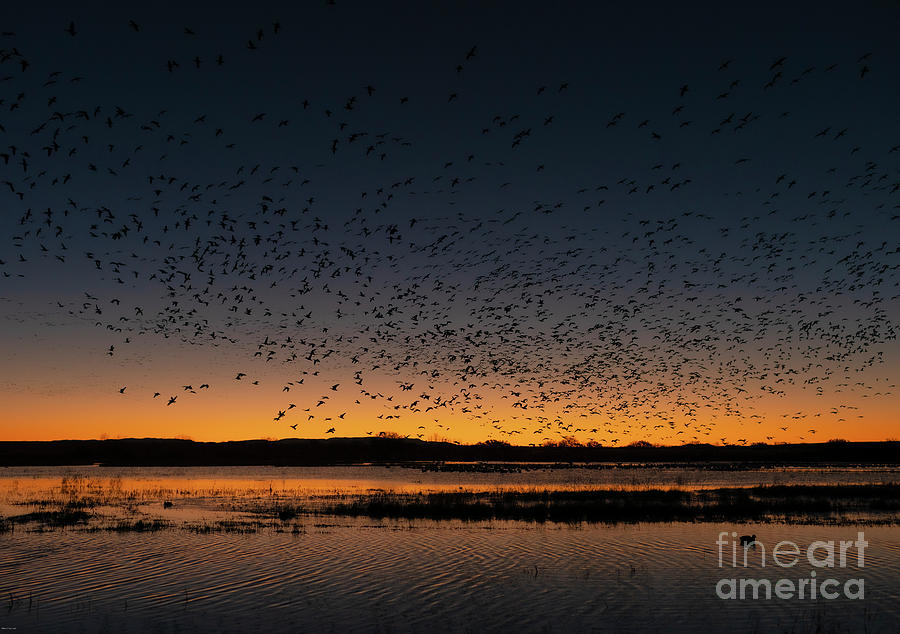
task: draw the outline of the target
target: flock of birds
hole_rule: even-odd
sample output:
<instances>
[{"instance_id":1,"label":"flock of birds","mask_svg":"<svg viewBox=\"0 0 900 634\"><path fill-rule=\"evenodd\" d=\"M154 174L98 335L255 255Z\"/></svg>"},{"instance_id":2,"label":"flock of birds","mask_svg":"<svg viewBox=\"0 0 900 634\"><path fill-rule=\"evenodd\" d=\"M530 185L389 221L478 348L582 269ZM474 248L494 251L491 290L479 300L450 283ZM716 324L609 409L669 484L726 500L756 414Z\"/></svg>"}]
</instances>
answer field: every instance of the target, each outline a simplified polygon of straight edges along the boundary
<instances>
[{"instance_id":1,"label":"flock of birds","mask_svg":"<svg viewBox=\"0 0 900 634\"><path fill-rule=\"evenodd\" d=\"M871 53L817 67L782 57L754 62L764 81L735 76L732 60L714 62L701 86L679 82L664 113L609 112L594 132L641 151L644 168L626 175L567 168L565 153L551 153L553 134L573 112L574 80L537 83L521 102L486 119L454 113L467 98L466 76L489 52L484 45L460 45L456 63L438 72L448 87L439 99L356 81L341 100L301 99L287 112L276 103L247 112L239 122L168 93L169 108L151 111L123 96L93 104L83 86L103 77L56 70L13 31L0 35L0 171L4 212L13 231L0 247L0 288L36 271L82 267L90 277L78 300L61 296L54 311L95 325L107 338L111 363L138 341L167 339L194 346L226 347L246 356L246 365L231 369L227 379L140 391L117 384L122 396L160 402L160 416L205 393L278 383L282 398L253 422L264 433L342 434L350 421L419 438L464 434L524 444L575 439L613 445L647 438L664 442L743 442L764 437L812 439L822 419L850 421L861 415L849 398L888 395L896 385L876 373L897 330L898 138L877 147L857 141L852 120L810 130L801 115L783 110L785 92L814 79L851 89L880 71ZM807 152L834 155L835 165L812 178L800 167L752 167L755 156L736 155L718 169L736 171L741 189L723 191L701 164L672 154L692 142L725 149L740 135L770 134L788 128ZM276 20L223 50L187 58L159 56L146 80L161 85L180 73L226 72L235 56L255 56L289 27ZM295 163L258 160L249 139L278 139L302 126L317 145ZM365 187L351 193L329 184L329 174L349 172ZM84 36L82 25L66 20L58 33L75 41ZM148 30L133 19L119 26L139 38ZM815 395L817 407L791 405L799 393ZM694 200L703 189L720 192L714 203ZM200 41L199 29L184 26L179 37ZM386 111L391 116L384 128L367 125ZM437 141L422 136L422 120L434 129ZM522 205L522 191L543 193ZM427 100L428 118L413 108ZM460 142L446 143L446 126Z\"/></svg>"}]
</instances>

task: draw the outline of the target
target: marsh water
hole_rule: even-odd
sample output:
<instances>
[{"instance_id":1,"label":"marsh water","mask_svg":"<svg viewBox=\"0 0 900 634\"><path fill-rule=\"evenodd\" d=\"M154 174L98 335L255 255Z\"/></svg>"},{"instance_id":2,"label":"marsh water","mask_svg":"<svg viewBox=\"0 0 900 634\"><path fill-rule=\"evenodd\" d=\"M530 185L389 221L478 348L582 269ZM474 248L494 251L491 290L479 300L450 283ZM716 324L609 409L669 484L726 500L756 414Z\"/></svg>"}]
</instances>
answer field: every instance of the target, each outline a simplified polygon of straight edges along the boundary
<instances>
[{"instance_id":1,"label":"marsh water","mask_svg":"<svg viewBox=\"0 0 900 634\"><path fill-rule=\"evenodd\" d=\"M444 491L501 488L522 489L752 486L760 484L848 484L900 482L899 467L782 468L652 467L542 465L538 468L486 467L440 471L380 466L175 468L29 467L0 469L0 517L21 517L64 505L89 511L89 518L69 523L19 521L0 534L0 627L25 632L82 631L236 632L353 631L562 631L895 632L900 621L900 525L861 518L840 524L768 522L751 525L714 523L566 523L509 521L405 520L301 514L286 519L259 511L285 500L314 502L375 491ZM730 585L722 579L768 579L773 588L783 579L797 587L806 580L805 596L753 598L750 586L743 598L726 598ZM846 542L846 560L821 568L809 562L807 547L816 542ZM772 548L782 540L797 544L797 564L784 568L773 561ZM754 533L759 544L749 550L746 568L735 536ZM819 585L831 578L830 590L812 597L812 579ZM814 553L817 564L828 551L822 545ZM863 560L854 545L865 539Z\"/></svg>"}]
</instances>

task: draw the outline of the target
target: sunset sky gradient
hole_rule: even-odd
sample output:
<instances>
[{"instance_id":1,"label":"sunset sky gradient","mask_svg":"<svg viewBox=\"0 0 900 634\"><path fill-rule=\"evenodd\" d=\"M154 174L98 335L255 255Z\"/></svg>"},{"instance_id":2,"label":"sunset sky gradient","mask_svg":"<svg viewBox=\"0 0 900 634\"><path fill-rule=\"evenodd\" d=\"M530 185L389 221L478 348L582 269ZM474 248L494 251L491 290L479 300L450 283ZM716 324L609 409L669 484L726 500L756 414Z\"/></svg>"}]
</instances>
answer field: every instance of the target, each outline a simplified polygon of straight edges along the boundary
<instances>
[{"instance_id":1,"label":"sunset sky gradient","mask_svg":"<svg viewBox=\"0 0 900 634\"><path fill-rule=\"evenodd\" d=\"M737 7L614 8L586 3L550 7L543 3L339 3L334 6L225 5L213 13L181 4L159 8L22 6L3 18L1 82L0 243L0 440L185 436L197 440L353 436L389 431L420 438L536 444L569 436L602 444L804 442L898 437L898 234L900 171L898 4L744 12Z\"/></svg>"}]
</instances>

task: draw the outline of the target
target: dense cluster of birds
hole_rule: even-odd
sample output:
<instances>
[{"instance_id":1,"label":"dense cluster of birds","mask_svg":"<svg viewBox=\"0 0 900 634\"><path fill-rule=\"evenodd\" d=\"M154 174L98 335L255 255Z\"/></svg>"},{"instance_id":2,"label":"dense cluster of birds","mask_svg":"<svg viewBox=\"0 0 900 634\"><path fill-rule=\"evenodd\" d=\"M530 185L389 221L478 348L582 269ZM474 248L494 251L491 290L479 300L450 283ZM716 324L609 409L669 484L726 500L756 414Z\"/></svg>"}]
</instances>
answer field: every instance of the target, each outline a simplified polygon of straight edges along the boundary
<instances>
[{"instance_id":1,"label":"dense cluster of birds","mask_svg":"<svg viewBox=\"0 0 900 634\"><path fill-rule=\"evenodd\" d=\"M783 56L740 62L754 72L738 75L733 59L711 61L708 75L666 90L643 112L609 110L589 132L613 154L626 146L635 166L629 173L589 168L565 143L567 117L576 118L578 84L569 77L539 83L485 119L467 76L492 52L484 43L461 43L454 63L434 72L447 89L438 97L347 79L346 97L273 102L243 112L196 111L197 101L166 92L167 108L157 110L91 87L103 82L102 69L60 70L11 30L0 35L0 184L9 234L0 247L0 288L40 270L83 268L85 289L58 299L54 311L93 324L106 335L110 362L138 341L168 339L186 345L226 347L246 355L246 365L229 369L227 381L160 386L146 394L126 385L109 386L126 397L158 401L162 417L189 398L278 382L282 399L258 417L260 433L342 434L346 422L363 419L371 435L388 428L419 439L477 429L478 436L526 444L571 437L613 445L643 438L673 442L741 442L760 437L754 425L768 423L768 438L813 438L819 417L850 421L860 414L840 394L887 395L896 386L876 373L896 332L900 137L875 145L857 140L852 119L813 128L801 114L785 110L786 94L810 81L847 90L880 72L872 53L812 66ZM264 50L292 27L277 20L248 30L245 40L204 46L202 29L184 25L174 31L207 52L190 57L157 56L144 72L159 87L187 73L227 73L234 59L263 68L280 64ZM789 135L803 152L833 157L834 165L815 175L788 159L731 153L740 138ZM280 159L297 128L308 136L297 162ZM685 149L694 143L722 157L712 172ZM87 27L68 19L59 24L59 36L77 42ZM140 38L149 30L133 19L118 27ZM790 402L800 392L817 398L813 409ZM270 141L280 151L257 151Z\"/></svg>"}]
</instances>

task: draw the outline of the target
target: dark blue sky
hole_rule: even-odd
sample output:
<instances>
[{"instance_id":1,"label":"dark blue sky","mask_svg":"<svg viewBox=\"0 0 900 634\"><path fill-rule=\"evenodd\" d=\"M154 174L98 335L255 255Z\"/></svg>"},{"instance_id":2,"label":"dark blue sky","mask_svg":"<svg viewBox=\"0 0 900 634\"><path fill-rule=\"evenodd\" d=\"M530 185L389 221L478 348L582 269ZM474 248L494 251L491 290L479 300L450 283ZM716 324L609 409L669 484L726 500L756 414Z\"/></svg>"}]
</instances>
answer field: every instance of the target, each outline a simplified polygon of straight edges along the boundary
<instances>
[{"instance_id":1,"label":"dark blue sky","mask_svg":"<svg viewBox=\"0 0 900 634\"><path fill-rule=\"evenodd\" d=\"M166 417L203 438L220 411L213 406L183 415L149 395L170 392L167 375L212 374L221 393L254 405L229 426L231 437L266 435L299 368L351 386L332 416L309 414L306 435L317 436L347 420L346 436L361 433L381 412L404 434L443 433L442 420L454 420L453 438L537 442L569 435L606 442L650 438L664 442L814 439L809 429L843 435L844 407L861 407L871 426L853 432L867 438L888 434L896 370L898 169L898 6L602 6L596 3L396 3L338 4L116 7L19 6L3 19L0 116L3 243L0 270L8 363L1 388L15 401L12 436L24 438L29 398L42 394L55 421L68 393L83 394L81 421L91 421L90 402L104 412L102 424L79 426L87 436L140 412L140 420ZM234 391L243 360L257 373L266 398ZM320 396L312 387L300 410ZM372 406L351 415L357 399ZM45 380L60 389L42 393Z\"/></svg>"}]
</instances>

